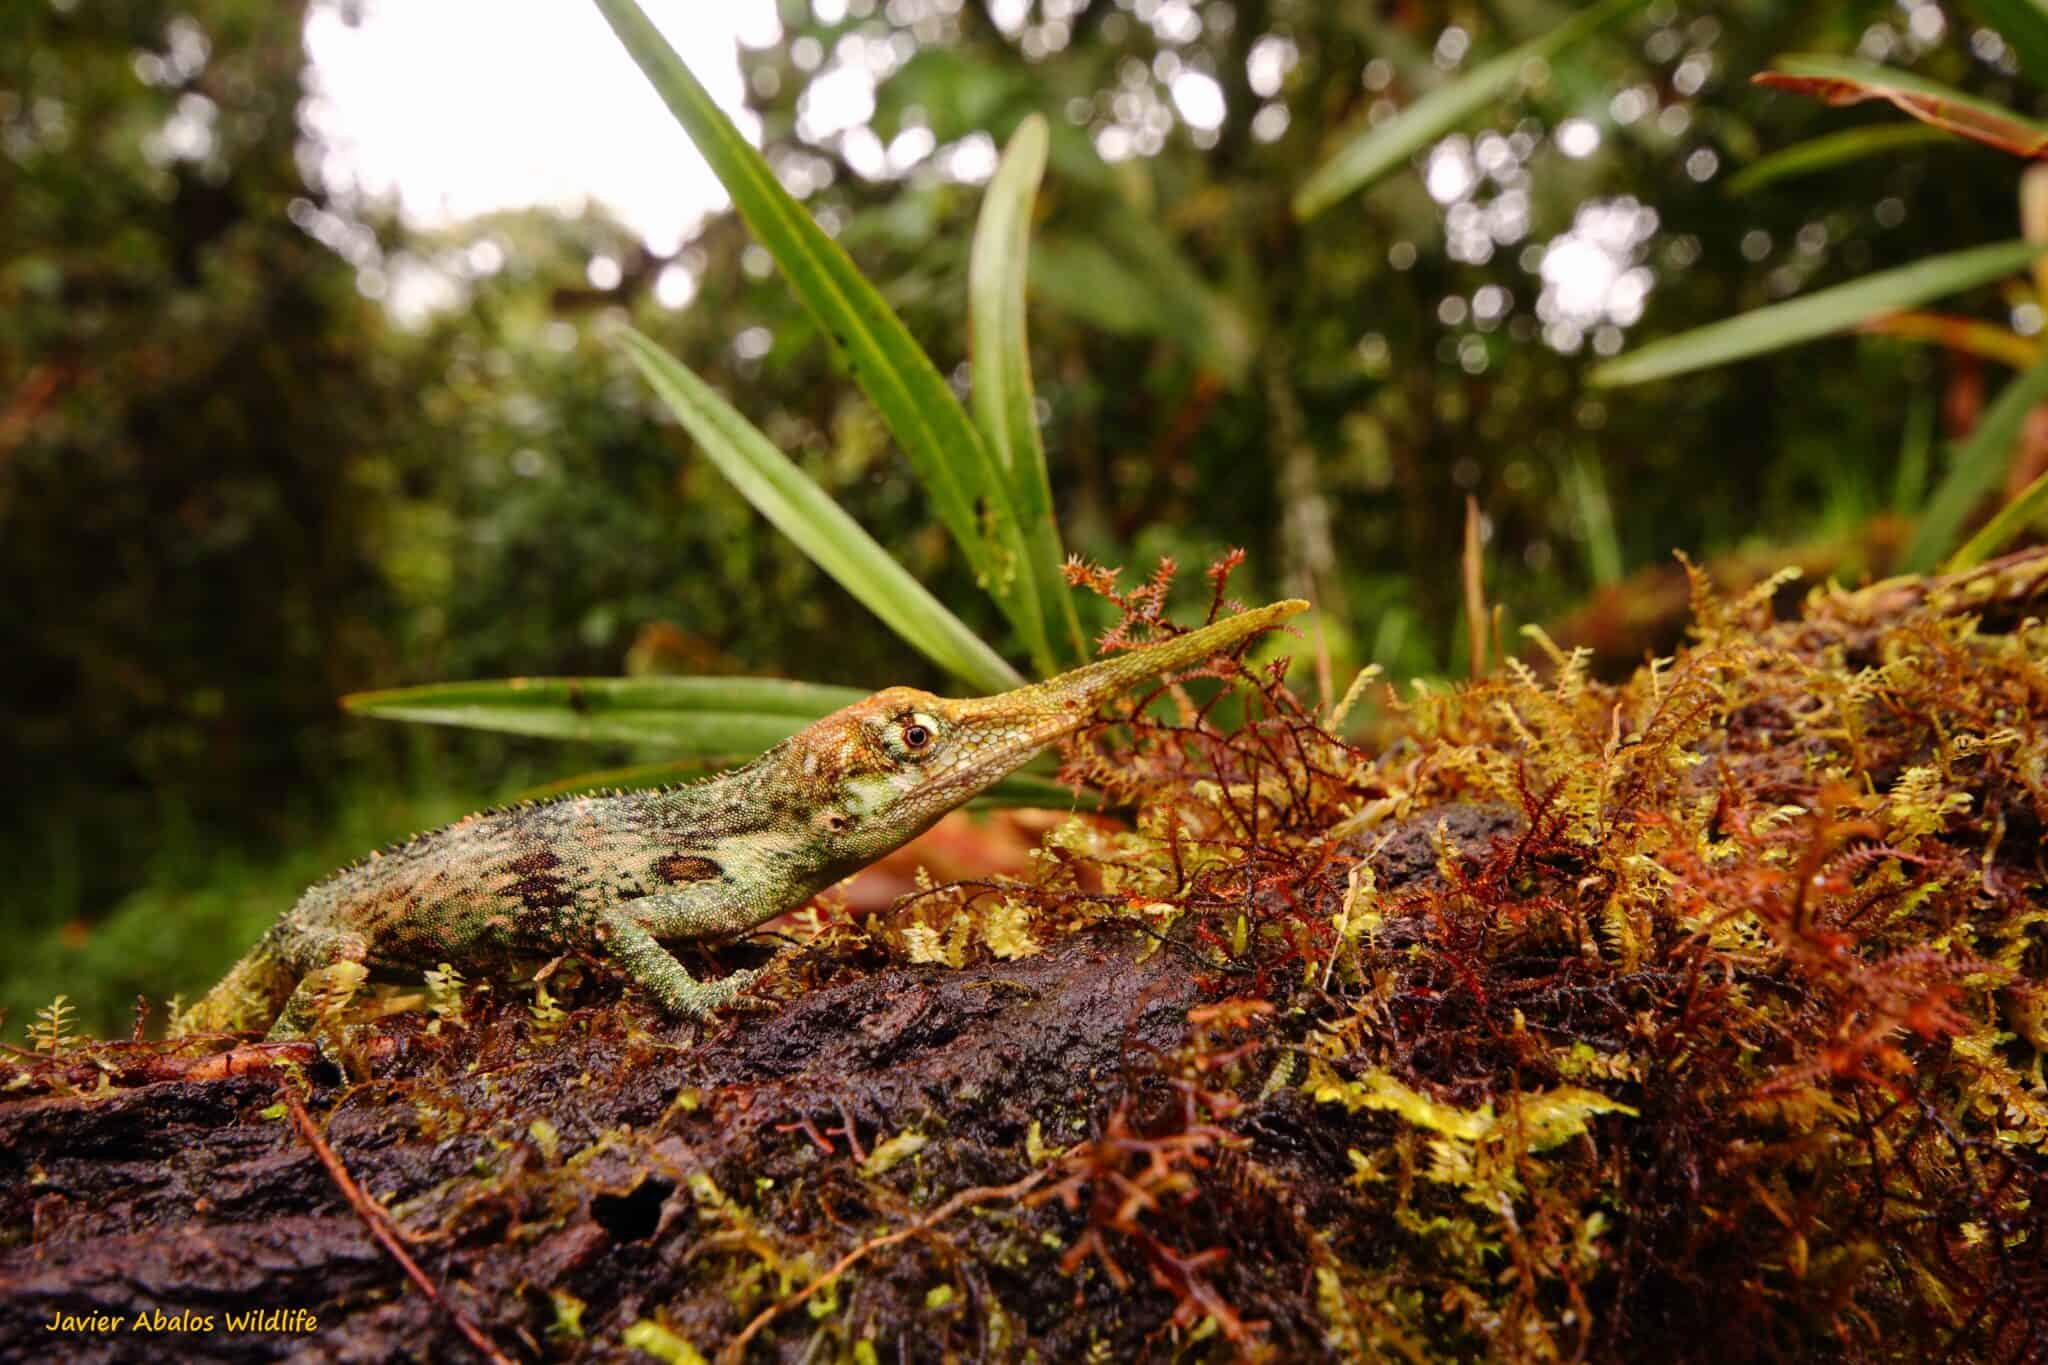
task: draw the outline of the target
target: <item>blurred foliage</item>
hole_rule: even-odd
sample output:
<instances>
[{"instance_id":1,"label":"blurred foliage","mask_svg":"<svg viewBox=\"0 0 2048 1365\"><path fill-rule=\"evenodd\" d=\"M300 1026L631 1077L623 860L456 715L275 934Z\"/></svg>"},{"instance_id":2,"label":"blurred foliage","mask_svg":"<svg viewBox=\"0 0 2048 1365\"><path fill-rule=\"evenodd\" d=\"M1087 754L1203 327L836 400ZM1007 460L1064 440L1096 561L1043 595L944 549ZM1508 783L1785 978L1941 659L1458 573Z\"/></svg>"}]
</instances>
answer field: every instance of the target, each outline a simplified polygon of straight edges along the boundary
<instances>
[{"instance_id":1,"label":"blurred foliage","mask_svg":"<svg viewBox=\"0 0 2048 1365\"><path fill-rule=\"evenodd\" d=\"M352 270L287 218L301 186L293 117L300 77L297 15L262 3L215 4L198 23L171 5L50 6L7 6L0 33L0 572L9 584L0 612L9 665L0 684L0 765L13 785L2 843L14 871L3 897L14 931L101 910L176 829L277 836L281 810L301 807L317 774L370 756L316 720L352 680L386 667L400 646L378 545L401 532L397 506L376 483L393 450L422 444L411 389L429 374L422 351L389 347L379 309L358 297Z\"/></svg>"},{"instance_id":2,"label":"blurred foliage","mask_svg":"<svg viewBox=\"0 0 2048 1365\"><path fill-rule=\"evenodd\" d=\"M1833 340L1824 353L1743 366L1630 396L1584 391L1585 362L1616 352L1646 309L1669 332L1960 246L2016 235L2015 172L1974 147L1905 145L1880 166L1847 164L1740 202L1722 189L1727 172L1774 149L1876 119L1750 88L1746 78L1787 49L1855 51L1913 65L2022 109L2034 98L2011 53L1961 12L1848 5L1658 5L1611 37L1588 39L1403 175L1301 226L1287 196L1349 138L1515 43L1549 31L1569 7L1537 4L1432 7L1052 4L1018 6L852 5L831 25L784 5L785 40L747 59L773 158L902 298L956 296L967 206L947 203L914 252L892 257L862 230L871 221L900 226L919 194L944 194L945 170L982 155L1032 111L1054 119L1054 157L1034 253L1034 350L1050 408L1047 433L1068 538L1088 553L1124 560L1243 542L1282 591L1310 590L1354 636L1334 648L1406 672L1458 667L1455 555L1464 490L1477 492L1488 516L1490 580L1513 617L1543 618L1626 568L1662 562L1669 548L1854 531L1889 505L1908 412L1917 395L1944 394L1952 432L1973 425L1979 371L1894 342ZM885 72L868 126L806 137L806 91L850 66ZM1176 103L1188 72L1217 81L1223 120L1212 130L1187 126ZM899 183L897 156L923 143L940 150Z\"/></svg>"},{"instance_id":3,"label":"blurred foliage","mask_svg":"<svg viewBox=\"0 0 2048 1365\"><path fill-rule=\"evenodd\" d=\"M1881 60L2030 116L2041 101L1990 5L1662 1L1546 61L1406 171L1297 223L1290 198L1347 140L1572 13L1554 0L1430 4L1186 0L784 0L782 38L741 58L770 161L936 357L966 356L969 241L995 148L1033 112L1051 122L1050 161L1033 230L1031 346L1057 512L1072 550L1130 566L1248 546L1247 598L1305 591L1318 601L1335 663L1377 661L1396 674L1462 671L1457 552L1466 493L1486 511L1488 591L1514 621L1549 618L1667 553L1812 539L1895 547L1860 531L1892 506L1910 515L1941 466L1916 411L1959 438L1983 409L1987 362L1896 337L1849 337L1625 392L1587 388L1590 364L1643 341L1947 251L2016 236L2016 163L1976 144L1907 142L1731 196L1731 172L1817 136L1897 123L1888 107L1834 108L1747 82L1790 50ZM122 891L181 868L303 843L335 808L424 765L482 802L525 751L489 736L409 740L337 714L334 696L369 687L518 673L777 672L857 687L939 680L766 525L693 450L595 324L626 317L722 391L970 625L1021 658L918 494L886 433L759 249L723 217L666 260L600 216L507 215L420 235L326 180L302 129L301 8L231 0L28 1L0 12L0 561L11 586L1 610L0 764L15 780L0 924L82 943ZM879 79L871 118L846 130L819 127L816 82L857 68ZM2039 303L1986 288L1945 305L2026 334L2040 326ZM417 317L398 307L407 282L429 278L450 305ZM1883 564L1860 551L1830 562L1847 579ZM689 307L659 303L686 275Z\"/></svg>"}]
</instances>

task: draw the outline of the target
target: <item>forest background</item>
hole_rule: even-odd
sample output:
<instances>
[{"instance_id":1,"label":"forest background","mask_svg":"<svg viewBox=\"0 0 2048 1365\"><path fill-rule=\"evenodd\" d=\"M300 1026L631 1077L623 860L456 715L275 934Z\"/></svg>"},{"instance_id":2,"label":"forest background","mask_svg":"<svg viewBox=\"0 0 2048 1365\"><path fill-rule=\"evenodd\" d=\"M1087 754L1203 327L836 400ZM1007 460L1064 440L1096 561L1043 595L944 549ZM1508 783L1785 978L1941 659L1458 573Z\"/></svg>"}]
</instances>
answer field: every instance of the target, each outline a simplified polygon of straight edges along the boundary
<instances>
[{"instance_id":1,"label":"forest background","mask_svg":"<svg viewBox=\"0 0 2048 1365\"><path fill-rule=\"evenodd\" d=\"M1397 678L1465 672L1460 566L1468 495L1480 509L1487 592L1506 618L1598 645L1621 668L1675 641L1670 550L1681 547L1739 576L1795 563L1851 581L1899 566L1929 497L2043 327L2042 298L2021 273L1944 300L1945 330L1835 337L1639 386L1603 383L1598 367L1661 336L2021 233L2020 161L1869 104L1844 110L1750 81L1784 52L1884 61L2025 114L2043 90L2024 43L2031 2L1622 4L1613 26L1538 59L1365 191L1301 213L1302 192L1349 142L1568 20L1570 4L1136 0L785 0L737 57L769 160L937 357L966 356L968 244L997 148L1034 112L1055 134L1031 250L1031 346L1057 515L1069 550L1143 575L1161 555L1195 566L1244 545L1240 596L1310 595L1334 676L1375 661ZM136 993L194 989L311 879L379 843L560 776L642 756L350 718L335 699L366 688L521 674L758 673L869 687L943 681L771 527L699 455L604 333L627 318L707 377L987 640L1016 643L942 532L883 427L740 223L715 213L682 240L652 242L598 207L423 224L330 170L308 26L375 22L374 4L30 0L0 13L0 750L9 799L0 830L0 1005L15 1022L63 989L98 1029L121 1023ZM2048 463L2048 436L2029 426L2002 456L2001 492L2017 492ZM1769 160L1828 136L1828 155ZM685 172L650 154L649 180Z\"/></svg>"}]
</instances>

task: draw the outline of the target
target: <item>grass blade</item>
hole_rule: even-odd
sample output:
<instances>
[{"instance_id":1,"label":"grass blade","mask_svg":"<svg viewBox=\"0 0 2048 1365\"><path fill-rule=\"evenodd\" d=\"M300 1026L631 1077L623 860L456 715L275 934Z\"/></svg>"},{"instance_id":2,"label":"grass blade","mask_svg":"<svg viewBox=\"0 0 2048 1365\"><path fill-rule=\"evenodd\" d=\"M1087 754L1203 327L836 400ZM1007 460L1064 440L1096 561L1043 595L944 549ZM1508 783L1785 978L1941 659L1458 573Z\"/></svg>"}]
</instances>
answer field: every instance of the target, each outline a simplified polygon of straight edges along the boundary
<instances>
[{"instance_id":1,"label":"grass blade","mask_svg":"<svg viewBox=\"0 0 2048 1365\"><path fill-rule=\"evenodd\" d=\"M907 642L958 678L986 692L1004 691L1023 682L1017 672L915 579L849 515L720 395L646 336L630 328L620 328L616 338L658 394L718 468L765 518L791 538L808 556Z\"/></svg>"},{"instance_id":2,"label":"grass blade","mask_svg":"<svg viewBox=\"0 0 2048 1365\"><path fill-rule=\"evenodd\" d=\"M573 741L626 742L659 746L694 757L757 753L816 719L868 695L855 689L763 678L557 678L538 677L440 684L353 694L342 699L352 714Z\"/></svg>"},{"instance_id":3,"label":"grass blade","mask_svg":"<svg viewBox=\"0 0 2048 1365\"><path fill-rule=\"evenodd\" d=\"M1928 573L1954 544L1968 516L2005 473L2012 450L2029 412L2048 397L2048 359L2042 360L2008 384L1980 420L1976 428L1957 451L1952 466L1935 489L1902 563L1903 572Z\"/></svg>"},{"instance_id":4,"label":"grass blade","mask_svg":"<svg viewBox=\"0 0 2048 1365\"><path fill-rule=\"evenodd\" d=\"M1895 471L1890 507L1894 513L1910 516L1919 505L1925 494L1928 471L1934 444L1937 407L1932 396L1921 390L1912 396L1902 437L1898 464Z\"/></svg>"},{"instance_id":5,"label":"grass blade","mask_svg":"<svg viewBox=\"0 0 2048 1365\"><path fill-rule=\"evenodd\" d=\"M1907 311L1884 315L1864 323L1861 329L1867 333L1932 344L2024 371L2040 357L2040 345L1996 324L1938 313Z\"/></svg>"},{"instance_id":6,"label":"grass blade","mask_svg":"<svg viewBox=\"0 0 2048 1365\"><path fill-rule=\"evenodd\" d=\"M1593 369L1587 378L1595 385L1618 387L1668 377L1779 349L1849 328L1874 318L2002 278L2025 268L2048 248L2015 241L1944 254L1744 314L1652 343Z\"/></svg>"},{"instance_id":7,"label":"grass blade","mask_svg":"<svg viewBox=\"0 0 2048 1365\"><path fill-rule=\"evenodd\" d=\"M1604 0L1550 31L1474 68L1471 72L1428 93L1387 123L1363 129L1316 170L1299 188L1292 203L1296 219L1306 221L1406 164L1407 158L1458 126L1514 88L1521 81L1523 69L1533 61L1548 60L1575 43L1645 6L1648 0Z\"/></svg>"},{"instance_id":8,"label":"grass blade","mask_svg":"<svg viewBox=\"0 0 2048 1365\"><path fill-rule=\"evenodd\" d=\"M783 187L761 154L747 142L633 0L592 0L712 168L756 238L768 252L879 412L931 499L935 512L966 556L981 584L1000 605L1042 671L1055 672L1025 545L1008 487L970 419L933 363L843 250Z\"/></svg>"},{"instance_id":9,"label":"grass blade","mask_svg":"<svg viewBox=\"0 0 2048 1365\"><path fill-rule=\"evenodd\" d=\"M1760 189L1786 179L1812 174L1859 160L1924 145L1951 141L1953 134L1928 124L1887 122L1843 130L1800 142L1756 160L1728 179L1724 189L1731 197L1744 197Z\"/></svg>"},{"instance_id":10,"label":"grass blade","mask_svg":"<svg viewBox=\"0 0 2048 1365\"><path fill-rule=\"evenodd\" d=\"M1777 57L1773 70L1752 77L1755 83L1817 98L1837 107L1881 99L1922 122L2021 156L2035 156L2048 149L2048 126L2004 107L1963 94L1947 86L1892 67L1830 56L1798 54Z\"/></svg>"},{"instance_id":11,"label":"grass blade","mask_svg":"<svg viewBox=\"0 0 2048 1365\"><path fill-rule=\"evenodd\" d=\"M1048 127L1042 116L1032 115L1017 128L988 187L974 237L969 279L972 350L973 413L985 442L1010 483L1013 502L1024 530L1029 571L1037 578L1039 601L1048 614L1046 628L1056 655L1067 652L1075 662L1086 658L1086 645L1063 573L1065 554L1054 516L1048 468L1037 419L1029 356L1025 293L1032 209L1049 151Z\"/></svg>"},{"instance_id":12,"label":"grass blade","mask_svg":"<svg viewBox=\"0 0 2048 1365\"><path fill-rule=\"evenodd\" d=\"M1623 557L1612 514L1612 507L1601 468L1593 457L1583 451L1572 457L1565 467L1566 487L1577 520L1584 533L1588 565L1594 584L1604 586L1617 582L1623 577Z\"/></svg>"},{"instance_id":13,"label":"grass blade","mask_svg":"<svg viewBox=\"0 0 2048 1365\"><path fill-rule=\"evenodd\" d=\"M1998 554L2008 543L2048 510L2048 473L2043 473L2011 500L1943 565L1943 572L1953 573L1974 567Z\"/></svg>"}]
</instances>

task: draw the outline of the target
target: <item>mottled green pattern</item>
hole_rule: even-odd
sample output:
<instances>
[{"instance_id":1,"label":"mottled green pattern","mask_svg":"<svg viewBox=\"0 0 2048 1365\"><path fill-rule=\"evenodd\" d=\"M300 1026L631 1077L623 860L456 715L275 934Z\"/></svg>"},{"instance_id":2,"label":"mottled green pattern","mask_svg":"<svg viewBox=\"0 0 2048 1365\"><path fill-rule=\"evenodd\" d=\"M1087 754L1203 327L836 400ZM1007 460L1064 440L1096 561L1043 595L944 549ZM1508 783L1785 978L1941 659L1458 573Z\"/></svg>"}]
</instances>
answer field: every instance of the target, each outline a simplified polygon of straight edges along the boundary
<instances>
[{"instance_id":1,"label":"mottled green pattern","mask_svg":"<svg viewBox=\"0 0 2048 1365\"><path fill-rule=\"evenodd\" d=\"M673 1013L700 1015L727 1001L754 977L741 972L708 984L694 980L662 943L731 937L763 923L908 841L1053 741L1082 727L1104 701L1135 682L1199 662L1304 609L1305 602L1287 600L994 697L955 701L908 688L888 689L816 722L743 767L683 788L567 798L482 812L370 857L312 886L228 975L178 1022L182 1031L268 1027L273 1038L304 1032L329 967L348 963L373 970L415 971L447 962L469 975L500 975L518 961L575 951L611 958Z\"/></svg>"}]
</instances>

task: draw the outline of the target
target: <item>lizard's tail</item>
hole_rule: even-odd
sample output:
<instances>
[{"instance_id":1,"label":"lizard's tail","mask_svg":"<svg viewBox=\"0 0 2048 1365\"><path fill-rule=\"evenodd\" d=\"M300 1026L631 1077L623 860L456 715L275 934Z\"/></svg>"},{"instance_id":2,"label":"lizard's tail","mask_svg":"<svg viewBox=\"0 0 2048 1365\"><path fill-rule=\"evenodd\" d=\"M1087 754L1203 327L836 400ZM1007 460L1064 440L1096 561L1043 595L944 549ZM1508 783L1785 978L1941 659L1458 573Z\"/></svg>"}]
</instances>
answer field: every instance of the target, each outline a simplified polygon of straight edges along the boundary
<instances>
[{"instance_id":1,"label":"lizard's tail","mask_svg":"<svg viewBox=\"0 0 2048 1365\"><path fill-rule=\"evenodd\" d=\"M297 984L297 974L274 953L268 934L228 970L218 984L174 1019L171 1030L173 1036L198 1033L269 1029Z\"/></svg>"}]
</instances>

